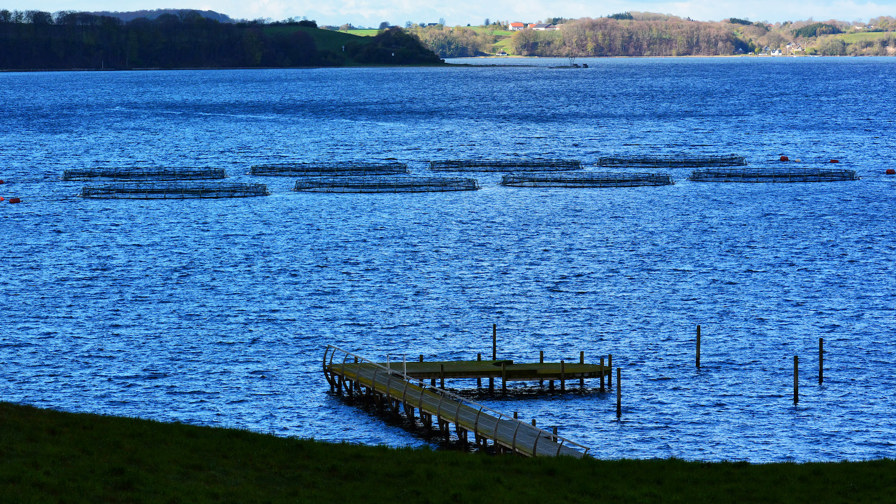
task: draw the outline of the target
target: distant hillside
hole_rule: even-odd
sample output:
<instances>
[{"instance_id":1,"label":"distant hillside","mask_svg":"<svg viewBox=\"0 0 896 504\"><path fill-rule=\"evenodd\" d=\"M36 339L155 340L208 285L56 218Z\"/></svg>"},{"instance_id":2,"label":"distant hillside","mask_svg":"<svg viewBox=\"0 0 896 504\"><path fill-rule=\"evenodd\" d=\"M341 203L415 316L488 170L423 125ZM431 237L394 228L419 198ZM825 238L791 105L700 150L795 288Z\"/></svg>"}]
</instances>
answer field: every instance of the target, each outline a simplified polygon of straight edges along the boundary
<instances>
[{"instance_id":1,"label":"distant hillside","mask_svg":"<svg viewBox=\"0 0 896 504\"><path fill-rule=\"evenodd\" d=\"M126 22L116 17L74 12L63 12L52 15L35 11L19 12L0 11L0 69L9 70L181 68L236 68L377 65L418 65L443 63L437 55L423 46L417 38L397 28L385 30L373 37L362 37L318 28L313 21L269 23L253 22L222 22L207 16L202 11L153 11L155 18L139 17Z\"/></svg>"},{"instance_id":2,"label":"distant hillside","mask_svg":"<svg viewBox=\"0 0 896 504\"><path fill-rule=\"evenodd\" d=\"M188 9L156 9L152 10L144 10L121 12L100 11L88 12L87 14L104 17L109 17L119 19L126 23L141 18L154 20L163 15L174 15L180 17L187 15L198 15L203 18L213 20L222 23L234 23L235 21L227 15L208 10L204 11Z\"/></svg>"},{"instance_id":3,"label":"distant hillside","mask_svg":"<svg viewBox=\"0 0 896 504\"><path fill-rule=\"evenodd\" d=\"M483 27L413 26L412 30L430 49L443 57L475 56L505 52L522 56L588 57L601 56L709 56L746 54L803 55L896 55L896 18L885 16L872 19L867 23L829 20L825 22L803 21L770 24L734 18L716 22L701 22L669 15L641 12L628 12L600 18L563 19L553 18L539 24L531 23L529 28L509 31L506 23L493 23Z\"/></svg>"}]
</instances>

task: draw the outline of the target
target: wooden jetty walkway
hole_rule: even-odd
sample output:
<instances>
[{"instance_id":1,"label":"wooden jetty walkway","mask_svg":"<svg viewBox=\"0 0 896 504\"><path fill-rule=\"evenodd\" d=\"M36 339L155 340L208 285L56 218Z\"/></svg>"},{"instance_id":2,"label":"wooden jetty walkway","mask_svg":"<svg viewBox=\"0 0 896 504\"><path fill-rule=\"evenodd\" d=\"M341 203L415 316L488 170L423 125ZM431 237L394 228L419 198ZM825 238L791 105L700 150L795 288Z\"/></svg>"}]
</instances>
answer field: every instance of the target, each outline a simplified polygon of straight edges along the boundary
<instances>
[{"instance_id":1,"label":"wooden jetty walkway","mask_svg":"<svg viewBox=\"0 0 896 504\"><path fill-rule=\"evenodd\" d=\"M589 455L589 448L557 435L493 410L440 388L425 385L418 380L452 377L469 378L502 376L506 379L549 379L553 377L565 377L566 373L575 378L598 372L566 367L581 366L561 364L559 369L550 364L523 365L517 370L510 361L479 361L423 363L408 362L377 363L329 344L324 352L323 371L332 391L341 394L366 397L384 405L398 415L402 408L410 421L420 421L425 427L432 428L434 418L440 430L447 438L450 434L449 425L454 424L458 439L465 444L469 442L468 433L473 433L475 444L486 447L489 442L499 451L507 451L527 456L570 456L579 458Z\"/></svg>"}]
</instances>

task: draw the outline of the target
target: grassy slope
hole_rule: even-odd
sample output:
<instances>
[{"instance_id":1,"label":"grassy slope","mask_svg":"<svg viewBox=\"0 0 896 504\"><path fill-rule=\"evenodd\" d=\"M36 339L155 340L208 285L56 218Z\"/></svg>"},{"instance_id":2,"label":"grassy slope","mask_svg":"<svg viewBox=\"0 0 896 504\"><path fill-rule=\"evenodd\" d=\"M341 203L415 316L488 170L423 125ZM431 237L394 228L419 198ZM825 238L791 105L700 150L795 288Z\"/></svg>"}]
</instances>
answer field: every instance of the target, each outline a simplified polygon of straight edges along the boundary
<instances>
[{"instance_id":1,"label":"grassy slope","mask_svg":"<svg viewBox=\"0 0 896 504\"><path fill-rule=\"evenodd\" d=\"M896 495L896 460L850 463L749 465L744 463L704 463L673 460L615 461L560 459L525 459L513 456L497 457L459 453L321 443L308 440L286 439L236 430L217 429L84 414L71 414L0 403L0 502L359 502L633 502L808 502L884 502Z\"/></svg>"},{"instance_id":2,"label":"grassy slope","mask_svg":"<svg viewBox=\"0 0 896 504\"><path fill-rule=\"evenodd\" d=\"M264 28L268 33L292 33L296 31L303 31L309 34L314 40L318 50L330 50L334 52L341 51L341 47L346 44L363 40L359 36L343 32L308 27L284 25L269 25Z\"/></svg>"}]
</instances>

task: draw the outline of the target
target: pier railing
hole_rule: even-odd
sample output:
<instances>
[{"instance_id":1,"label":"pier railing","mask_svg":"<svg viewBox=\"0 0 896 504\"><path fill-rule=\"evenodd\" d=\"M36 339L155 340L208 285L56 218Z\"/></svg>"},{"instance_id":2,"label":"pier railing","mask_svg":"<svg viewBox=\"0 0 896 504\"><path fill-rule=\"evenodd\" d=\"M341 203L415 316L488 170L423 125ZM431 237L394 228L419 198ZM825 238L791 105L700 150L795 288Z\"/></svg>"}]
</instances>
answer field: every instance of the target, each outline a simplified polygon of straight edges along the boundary
<instances>
[{"instance_id":1,"label":"pier railing","mask_svg":"<svg viewBox=\"0 0 896 504\"><path fill-rule=\"evenodd\" d=\"M403 404L406 411L415 408L424 414L436 417L441 422L454 423L458 432L473 432L477 439L492 440L493 444L526 456L555 456L562 455L580 458L591 455L589 448L576 442L522 421L441 388L427 385L408 376L400 370L388 367L332 345L327 345L323 360L323 371L328 382L334 390L352 392L361 387Z\"/></svg>"}]
</instances>

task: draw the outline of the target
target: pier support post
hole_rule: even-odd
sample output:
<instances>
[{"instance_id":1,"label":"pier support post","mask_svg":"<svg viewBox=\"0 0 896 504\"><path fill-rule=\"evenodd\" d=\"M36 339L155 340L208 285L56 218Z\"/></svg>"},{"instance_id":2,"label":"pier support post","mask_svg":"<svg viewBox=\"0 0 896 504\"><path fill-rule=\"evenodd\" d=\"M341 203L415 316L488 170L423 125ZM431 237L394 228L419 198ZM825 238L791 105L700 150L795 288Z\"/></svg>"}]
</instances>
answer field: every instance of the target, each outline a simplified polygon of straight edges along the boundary
<instances>
[{"instance_id":1,"label":"pier support post","mask_svg":"<svg viewBox=\"0 0 896 504\"><path fill-rule=\"evenodd\" d=\"M506 363L502 361L501 368L502 390L502 394L506 394L507 390L506 387Z\"/></svg>"},{"instance_id":2,"label":"pier support post","mask_svg":"<svg viewBox=\"0 0 896 504\"><path fill-rule=\"evenodd\" d=\"M616 395L617 399L616 404L616 412L617 418L621 418L621 368L617 368L617 372L616 379L617 379L616 390L617 394Z\"/></svg>"},{"instance_id":3,"label":"pier support post","mask_svg":"<svg viewBox=\"0 0 896 504\"><path fill-rule=\"evenodd\" d=\"M612 354L608 354L608 361L607 366L611 372L607 374L608 383L607 384L608 387L612 388L612 371L613 367Z\"/></svg>"},{"instance_id":4,"label":"pier support post","mask_svg":"<svg viewBox=\"0 0 896 504\"><path fill-rule=\"evenodd\" d=\"M701 365L701 326L697 324L696 331L696 368L700 369Z\"/></svg>"},{"instance_id":5,"label":"pier support post","mask_svg":"<svg viewBox=\"0 0 896 504\"><path fill-rule=\"evenodd\" d=\"M445 385L445 379L444 364L440 364L440 388L444 389Z\"/></svg>"},{"instance_id":6,"label":"pier support post","mask_svg":"<svg viewBox=\"0 0 896 504\"><path fill-rule=\"evenodd\" d=\"M497 360L496 355L496 324L493 324L493 335L492 356L492 360Z\"/></svg>"},{"instance_id":7,"label":"pier support post","mask_svg":"<svg viewBox=\"0 0 896 504\"><path fill-rule=\"evenodd\" d=\"M560 383L560 388L561 392L565 392L565 361L561 359L560 366L561 364Z\"/></svg>"},{"instance_id":8,"label":"pier support post","mask_svg":"<svg viewBox=\"0 0 896 504\"><path fill-rule=\"evenodd\" d=\"M580 358L579 363L583 365L584 363L584 351L580 351ZM579 384L580 388L584 389L584 379L582 376L579 381Z\"/></svg>"},{"instance_id":9,"label":"pier support post","mask_svg":"<svg viewBox=\"0 0 896 504\"><path fill-rule=\"evenodd\" d=\"M540 356L539 363L542 364L544 363L544 352L542 349L540 352ZM539 386L542 387L544 386L544 380L540 380L539 382Z\"/></svg>"},{"instance_id":10,"label":"pier support post","mask_svg":"<svg viewBox=\"0 0 896 504\"><path fill-rule=\"evenodd\" d=\"M482 381L481 377L479 378L477 378L477 389L481 389L482 387ZM477 356L477 362L481 362L481 353L478 353Z\"/></svg>"},{"instance_id":11,"label":"pier support post","mask_svg":"<svg viewBox=\"0 0 896 504\"><path fill-rule=\"evenodd\" d=\"M823 374L824 352L824 342L823 338L819 338L819 368L818 381L820 385L823 384Z\"/></svg>"},{"instance_id":12,"label":"pier support post","mask_svg":"<svg viewBox=\"0 0 896 504\"><path fill-rule=\"evenodd\" d=\"M604 369L605 371L604 364L604 357L601 357L600 360L601 371L600 378L600 392L603 393L605 392L605 382Z\"/></svg>"},{"instance_id":13,"label":"pier support post","mask_svg":"<svg viewBox=\"0 0 896 504\"><path fill-rule=\"evenodd\" d=\"M799 361L798 356L795 355L793 359L794 364L793 383L793 401L795 405L798 404L799 389L798 374L798 365Z\"/></svg>"}]
</instances>

